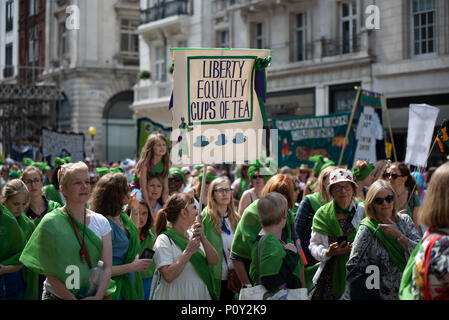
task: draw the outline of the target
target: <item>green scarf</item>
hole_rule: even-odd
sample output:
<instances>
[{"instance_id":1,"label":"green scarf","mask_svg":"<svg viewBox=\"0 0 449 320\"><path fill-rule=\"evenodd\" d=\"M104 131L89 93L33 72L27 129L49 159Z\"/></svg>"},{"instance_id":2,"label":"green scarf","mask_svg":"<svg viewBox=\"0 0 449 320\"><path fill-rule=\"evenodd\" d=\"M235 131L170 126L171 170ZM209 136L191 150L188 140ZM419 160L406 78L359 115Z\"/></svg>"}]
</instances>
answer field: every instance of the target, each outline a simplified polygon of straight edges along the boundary
<instances>
[{"instance_id":1,"label":"green scarf","mask_svg":"<svg viewBox=\"0 0 449 320\"><path fill-rule=\"evenodd\" d=\"M403 272L407 262L405 258L405 251L395 238L384 233L382 228L379 228L375 235L381 242L384 246L387 251L392 262ZM360 224L367 227L374 233L379 223L370 219L364 219Z\"/></svg>"},{"instance_id":2,"label":"green scarf","mask_svg":"<svg viewBox=\"0 0 449 320\"><path fill-rule=\"evenodd\" d=\"M53 184L51 184L44 186L42 189L42 191L47 200L51 200L56 202L60 204L61 207L65 205L64 204L59 193L59 192Z\"/></svg>"},{"instance_id":3,"label":"green scarf","mask_svg":"<svg viewBox=\"0 0 449 320\"><path fill-rule=\"evenodd\" d=\"M307 198L314 212L316 213L320 207L324 205L326 202L324 201L326 201L319 192L314 192L316 193L306 195L305 198Z\"/></svg>"},{"instance_id":4,"label":"green scarf","mask_svg":"<svg viewBox=\"0 0 449 320\"><path fill-rule=\"evenodd\" d=\"M24 281L26 286L24 298L26 300L38 300L38 285L39 287L38 278L38 274L33 272L29 269L24 266L21 270ZM26 236L26 239L29 240L35 228L34 222L23 213L17 218L19 225Z\"/></svg>"},{"instance_id":5,"label":"green scarf","mask_svg":"<svg viewBox=\"0 0 449 320\"><path fill-rule=\"evenodd\" d=\"M210 266L207 262L205 255L200 251L198 251L191 256L190 261L194 267L200 277L204 282L208 288L210 294L213 300L219 300L219 293L214 286L215 282L213 279L212 271ZM168 228L161 234L164 234L170 238L181 250L185 250L190 240L173 228Z\"/></svg>"},{"instance_id":6,"label":"green scarf","mask_svg":"<svg viewBox=\"0 0 449 320\"><path fill-rule=\"evenodd\" d=\"M148 234L143 241L140 242L140 245L138 253L140 257L146 248L152 249L154 243L155 237L154 233L150 230ZM150 266L145 272L141 272L142 279L151 278L152 278L156 267L154 259Z\"/></svg>"},{"instance_id":7,"label":"green scarf","mask_svg":"<svg viewBox=\"0 0 449 320\"><path fill-rule=\"evenodd\" d=\"M57 278L65 285L67 278L73 278L73 272L66 273L67 266L77 266L79 270L79 288L69 289L77 298L86 296L87 290L89 286L90 269L87 263L81 261L80 254L80 244L76 235L66 215L60 207L47 214L43 218L32 234L21 255L20 260L28 269L37 274L51 275ZM103 247L102 240L93 232L75 219L71 219L79 231L81 238L84 231L85 234L84 239L89 258L93 266L97 265L98 261L100 260ZM104 296L110 296L115 290L115 283L111 280Z\"/></svg>"},{"instance_id":8,"label":"green scarf","mask_svg":"<svg viewBox=\"0 0 449 320\"><path fill-rule=\"evenodd\" d=\"M251 260L251 250L256 240L256 238L262 228L258 214L257 206L259 199L257 199L248 206L244 211L238 225L237 226L231 248L232 253L240 257ZM291 235L293 229L294 217L292 212L289 209L287 213L286 230L287 234L286 243L293 243Z\"/></svg>"},{"instance_id":9,"label":"green scarf","mask_svg":"<svg viewBox=\"0 0 449 320\"><path fill-rule=\"evenodd\" d=\"M331 201L320 208L315 214L313 218L312 227L314 231L324 235L334 237L343 236L343 232L338 222L335 204ZM339 297L343 294L345 288L346 268L345 266L349 258L350 253L349 252L345 254L337 256L334 271L332 285L332 290L335 295ZM348 235L347 241L352 243L357 232L355 231Z\"/></svg>"},{"instance_id":10,"label":"green scarf","mask_svg":"<svg viewBox=\"0 0 449 320\"><path fill-rule=\"evenodd\" d=\"M121 296L125 300L144 300L144 291L143 286L142 275L138 272L134 272L134 284L130 277L126 274L119 275L112 278L116 283L117 289L112 296L112 300L119 300ZM137 228L134 223L129 216L124 213L120 213L120 217L124 227L129 233L129 245L127 255L123 264L128 264L132 263L135 259L138 253L140 245L140 241Z\"/></svg>"},{"instance_id":11,"label":"green scarf","mask_svg":"<svg viewBox=\"0 0 449 320\"><path fill-rule=\"evenodd\" d=\"M280 240L271 232L265 236L262 242L260 250L260 277L270 276L279 274L284 259L286 255L286 251L281 244ZM252 258L250 268L250 276L254 284L259 284L259 277L258 244L257 240L251 250L251 254ZM299 257L298 263L293 273L295 275L300 279L301 279L300 273L302 265L302 259Z\"/></svg>"},{"instance_id":12,"label":"green scarf","mask_svg":"<svg viewBox=\"0 0 449 320\"><path fill-rule=\"evenodd\" d=\"M5 265L18 265L22 263L18 260L22 252L22 251L26 244L26 236L20 226L16 219L13 215L4 205L0 203L0 264Z\"/></svg>"},{"instance_id":13,"label":"green scarf","mask_svg":"<svg viewBox=\"0 0 449 320\"><path fill-rule=\"evenodd\" d=\"M210 266L212 271L213 277L215 284L214 283L217 294L221 292L221 283L222 267L223 257L224 259L223 243L221 235L216 233L211 215L208 212L208 207L205 207L202 213L203 220L202 221L205 235L207 239L215 249L217 253L219 261L216 265Z\"/></svg>"},{"instance_id":14,"label":"green scarf","mask_svg":"<svg viewBox=\"0 0 449 320\"><path fill-rule=\"evenodd\" d=\"M362 181L370 174L374 167L373 163L372 162L368 162L368 164L364 169L359 171L356 167L352 168L353 178L354 176L355 181Z\"/></svg>"},{"instance_id":15,"label":"green scarf","mask_svg":"<svg viewBox=\"0 0 449 320\"><path fill-rule=\"evenodd\" d=\"M415 258L420 249L422 243L422 239L417 245L413 251L410 256L403 272L400 284L399 293L399 300L415 300L412 293L413 271L415 267Z\"/></svg>"}]
</instances>

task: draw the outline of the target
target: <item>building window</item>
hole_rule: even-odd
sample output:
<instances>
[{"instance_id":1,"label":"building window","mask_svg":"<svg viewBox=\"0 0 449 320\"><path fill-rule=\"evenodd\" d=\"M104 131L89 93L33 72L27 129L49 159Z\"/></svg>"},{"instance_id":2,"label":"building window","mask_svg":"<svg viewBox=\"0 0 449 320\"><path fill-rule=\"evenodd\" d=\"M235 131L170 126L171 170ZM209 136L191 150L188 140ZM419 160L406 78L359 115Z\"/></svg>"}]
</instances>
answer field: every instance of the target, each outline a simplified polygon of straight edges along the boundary
<instances>
[{"instance_id":1,"label":"building window","mask_svg":"<svg viewBox=\"0 0 449 320\"><path fill-rule=\"evenodd\" d=\"M28 60L29 62L33 62L38 61L39 57L39 47L38 30L37 26L35 26L30 29L29 39L28 54Z\"/></svg>"},{"instance_id":2,"label":"building window","mask_svg":"<svg viewBox=\"0 0 449 320\"><path fill-rule=\"evenodd\" d=\"M5 45L5 67L3 73L3 75L5 78L10 77L13 75L13 45L12 43Z\"/></svg>"},{"instance_id":3,"label":"building window","mask_svg":"<svg viewBox=\"0 0 449 320\"><path fill-rule=\"evenodd\" d=\"M300 61L308 59L306 50L307 44L307 18L306 13L299 13L295 15L294 34L294 61Z\"/></svg>"},{"instance_id":4,"label":"building window","mask_svg":"<svg viewBox=\"0 0 449 320\"><path fill-rule=\"evenodd\" d=\"M254 24L254 42L253 44L254 48L261 49L262 49L265 47L264 24L261 22Z\"/></svg>"},{"instance_id":5,"label":"building window","mask_svg":"<svg viewBox=\"0 0 449 320\"><path fill-rule=\"evenodd\" d=\"M222 31L218 31L217 34L217 47L222 48L229 48L229 32L228 30L224 30Z\"/></svg>"},{"instance_id":6,"label":"building window","mask_svg":"<svg viewBox=\"0 0 449 320\"><path fill-rule=\"evenodd\" d=\"M157 47L155 51L156 51L155 68L155 80L162 81L166 81L166 59L165 48L163 47Z\"/></svg>"},{"instance_id":7,"label":"building window","mask_svg":"<svg viewBox=\"0 0 449 320\"><path fill-rule=\"evenodd\" d=\"M37 15L39 12L39 0L29 0L29 16Z\"/></svg>"},{"instance_id":8,"label":"building window","mask_svg":"<svg viewBox=\"0 0 449 320\"><path fill-rule=\"evenodd\" d=\"M61 22L58 26L59 34L58 40L59 39L58 43L59 47L59 54L60 58L67 56L68 52L68 35L67 30L65 24L65 22Z\"/></svg>"},{"instance_id":9,"label":"building window","mask_svg":"<svg viewBox=\"0 0 449 320\"><path fill-rule=\"evenodd\" d=\"M413 0L412 10L413 36L413 49L414 55L419 55L424 54L431 53L435 52L435 44L436 40L435 33L435 0Z\"/></svg>"},{"instance_id":10,"label":"building window","mask_svg":"<svg viewBox=\"0 0 449 320\"><path fill-rule=\"evenodd\" d=\"M357 45L357 10L355 1L351 1L349 2L342 2L340 9L340 32L341 52L342 54L349 53L356 51Z\"/></svg>"},{"instance_id":11,"label":"building window","mask_svg":"<svg viewBox=\"0 0 449 320\"><path fill-rule=\"evenodd\" d=\"M139 24L139 20L133 20L124 19L121 20L120 37L120 52L123 53L133 55L137 55L139 51L139 43L137 29Z\"/></svg>"},{"instance_id":12,"label":"building window","mask_svg":"<svg viewBox=\"0 0 449 320\"><path fill-rule=\"evenodd\" d=\"M5 7L6 17L5 21L6 23L6 32L13 30L13 1L11 0L6 2L6 9Z\"/></svg>"},{"instance_id":13,"label":"building window","mask_svg":"<svg viewBox=\"0 0 449 320\"><path fill-rule=\"evenodd\" d=\"M329 113L352 112L353 105L356 97L357 91L353 87L362 85L358 82L359 83L353 83L345 84L330 86L329 89Z\"/></svg>"}]
</instances>

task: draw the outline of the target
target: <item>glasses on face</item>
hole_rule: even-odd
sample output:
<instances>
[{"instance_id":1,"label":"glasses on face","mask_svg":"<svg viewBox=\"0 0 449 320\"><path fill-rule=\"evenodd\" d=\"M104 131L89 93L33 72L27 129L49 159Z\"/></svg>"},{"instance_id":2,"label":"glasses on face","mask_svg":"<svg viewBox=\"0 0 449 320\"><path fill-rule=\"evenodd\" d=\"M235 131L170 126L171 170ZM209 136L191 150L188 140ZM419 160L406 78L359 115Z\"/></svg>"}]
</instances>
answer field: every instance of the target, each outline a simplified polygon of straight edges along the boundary
<instances>
[{"instance_id":1,"label":"glasses on face","mask_svg":"<svg viewBox=\"0 0 449 320\"><path fill-rule=\"evenodd\" d=\"M383 198L381 197L377 197L373 199L373 202L378 205L382 205L384 202L385 201L389 204L393 202L394 198L394 195L389 195Z\"/></svg>"},{"instance_id":2,"label":"glasses on face","mask_svg":"<svg viewBox=\"0 0 449 320\"><path fill-rule=\"evenodd\" d=\"M231 192L231 189L229 188L222 188L218 189L215 189L214 192L220 194L227 194Z\"/></svg>"},{"instance_id":3,"label":"glasses on face","mask_svg":"<svg viewBox=\"0 0 449 320\"><path fill-rule=\"evenodd\" d=\"M262 178L264 177L261 175L255 175L254 174L253 179L257 179Z\"/></svg>"},{"instance_id":4,"label":"glasses on face","mask_svg":"<svg viewBox=\"0 0 449 320\"><path fill-rule=\"evenodd\" d=\"M343 190L347 192L351 190L353 188L349 185L336 185L332 188L336 191L339 192L343 191Z\"/></svg>"},{"instance_id":5,"label":"glasses on face","mask_svg":"<svg viewBox=\"0 0 449 320\"><path fill-rule=\"evenodd\" d=\"M41 182L41 179L37 178L36 178L32 180L24 180L24 183L27 185L37 184Z\"/></svg>"},{"instance_id":6,"label":"glasses on face","mask_svg":"<svg viewBox=\"0 0 449 320\"><path fill-rule=\"evenodd\" d=\"M390 178L394 180L398 178L399 177L403 177L403 175L400 175L396 173L385 173L384 176L385 179L390 179Z\"/></svg>"}]
</instances>

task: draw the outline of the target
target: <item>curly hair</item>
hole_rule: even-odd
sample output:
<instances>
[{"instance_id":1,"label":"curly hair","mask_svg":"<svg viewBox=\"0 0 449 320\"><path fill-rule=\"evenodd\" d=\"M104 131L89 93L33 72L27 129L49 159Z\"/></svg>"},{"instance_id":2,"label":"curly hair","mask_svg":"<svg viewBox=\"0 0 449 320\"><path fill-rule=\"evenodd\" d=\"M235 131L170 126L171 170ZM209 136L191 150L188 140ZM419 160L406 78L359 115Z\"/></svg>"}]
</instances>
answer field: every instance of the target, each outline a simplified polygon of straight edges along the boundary
<instances>
[{"instance_id":1,"label":"curly hair","mask_svg":"<svg viewBox=\"0 0 449 320\"><path fill-rule=\"evenodd\" d=\"M108 173L101 177L95 186L90 199L90 209L105 216L117 216L122 212L123 202L124 198L130 190L126 176L122 173Z\"/></svg>"}]
</instances>

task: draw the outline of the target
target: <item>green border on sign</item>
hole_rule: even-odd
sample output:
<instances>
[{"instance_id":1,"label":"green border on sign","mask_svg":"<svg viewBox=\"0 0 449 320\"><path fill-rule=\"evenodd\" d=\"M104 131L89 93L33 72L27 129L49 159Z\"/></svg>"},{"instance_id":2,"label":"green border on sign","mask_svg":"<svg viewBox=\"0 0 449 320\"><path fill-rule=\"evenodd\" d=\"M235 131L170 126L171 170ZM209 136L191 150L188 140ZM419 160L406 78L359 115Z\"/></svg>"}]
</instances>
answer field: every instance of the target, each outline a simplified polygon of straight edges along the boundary
<instances>
[{"instance_id":1,"label":"green border on sign","mask_svg":"<svg viewBox=\"0 0 449 320\"><path fill-rule=\"evenodd\" d=\"M252 121L253 117L253 94L254 78L253 80L254 74L254 64L253 69L251 73L251 90L250 88L251 96L251 105L250 118L245 119L233 120L213 121L209 121L205 122L201 121L192 122L191 118L190 109L190 60L195 59L253 59L255 63L255 60L259 57L255 56L193 56L191 57L187 57L187 73L188 79L187 83L188 97L188 125L197 124L217 124L228 123L245 122Z\"/></svg>"}]
</instances>

